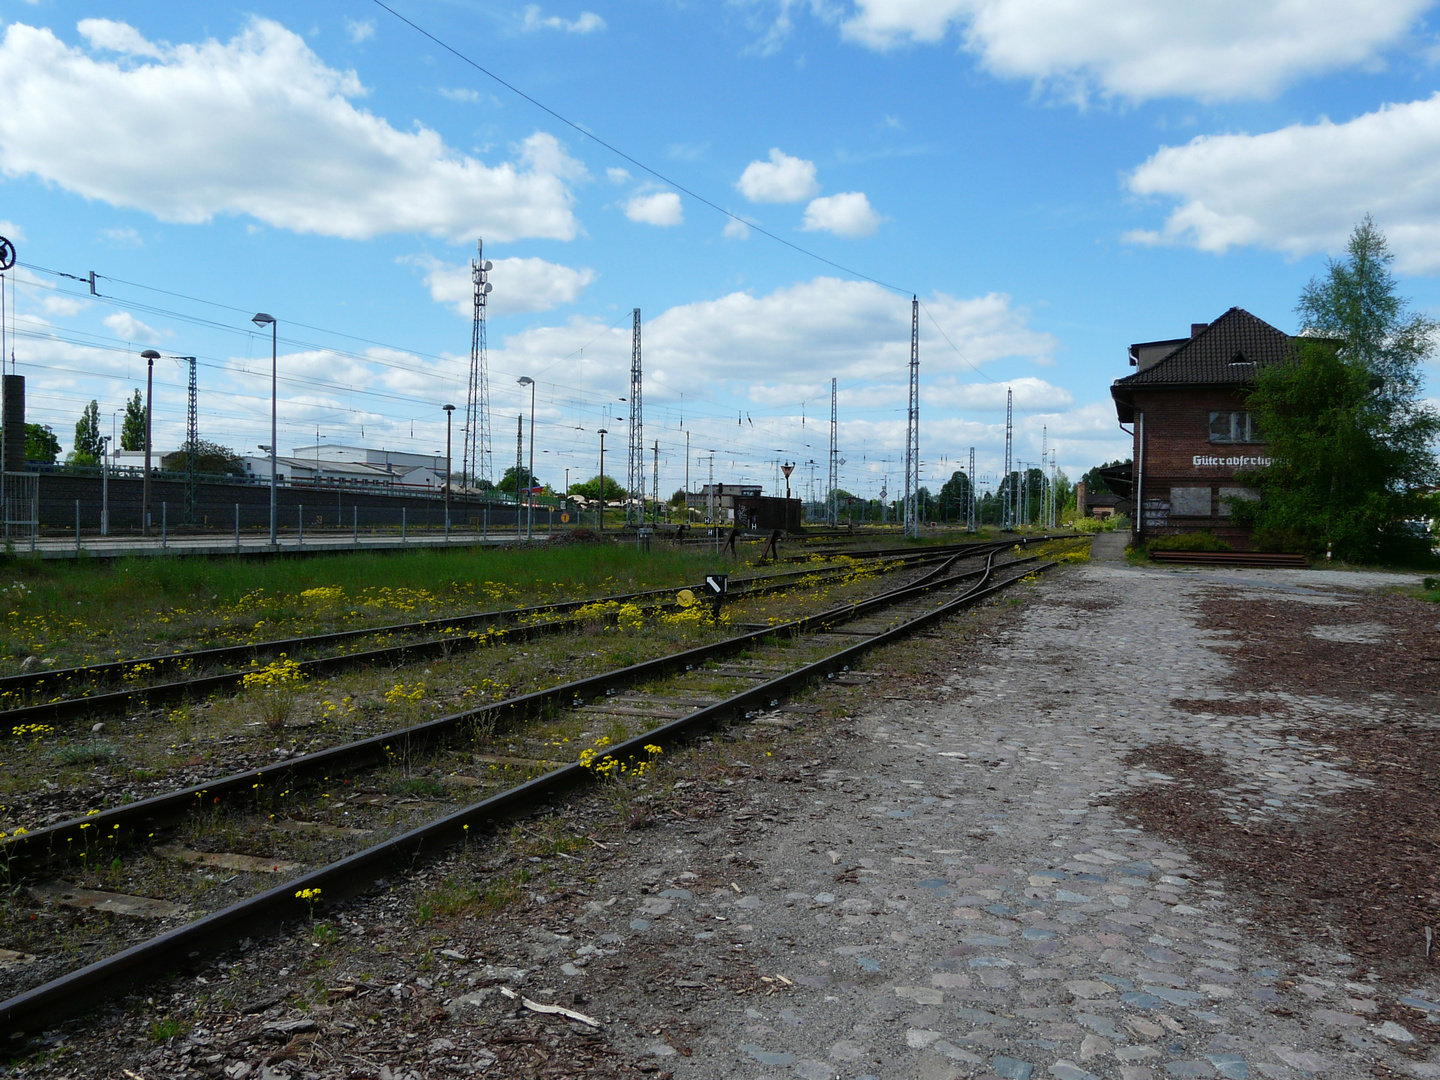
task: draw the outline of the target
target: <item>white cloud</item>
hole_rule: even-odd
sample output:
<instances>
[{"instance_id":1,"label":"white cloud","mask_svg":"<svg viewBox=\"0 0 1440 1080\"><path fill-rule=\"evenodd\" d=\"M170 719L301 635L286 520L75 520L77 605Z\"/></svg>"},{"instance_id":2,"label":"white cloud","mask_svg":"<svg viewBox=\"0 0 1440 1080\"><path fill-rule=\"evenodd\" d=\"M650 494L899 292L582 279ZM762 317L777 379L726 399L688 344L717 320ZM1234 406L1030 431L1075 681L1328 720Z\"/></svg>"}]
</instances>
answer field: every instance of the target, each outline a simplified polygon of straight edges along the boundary
<instances>
[{"instance_id":1,"label":"white cloud","mask_svg":"<svg viewBox=\"0 0 1440 1080\"><path fill-rule=\"evenodd\" d=\"M698 386L709 386L708 396L733 394L765 409L808 401L807 415L817 437L828 414L829 379L840 379L847 423L862 406L900 417L892 446L902 446L910 333L910 301L873 284L822 277L758 296L738 291L712 300L680 305L645 319L646 400L674 404ZM926 308L965 355L963 360L945 344L923 312L921 326L922 407L934 433L939 405L925 406L932 385L950 386L957 376L974 378L974 367L1006 360L1031 362L1049 355L1059 345L1051 335L1029 328L1027 312L999 293L964 299L937 293L925 299ZM624 393L630 358L630 324L608 329L604 320L576 317L559 326L535 326L508 337L491 351L492 369L519 373L541 370L565 356L564 385L595 395ZM794 444L799 426L798 406L795 416L769 417L776 430L764 436L774 446ZM703 415L686 421L701 439ZM732 414L727 439L737 430ZM754 416L757 434L763 421Z\"/></svg>"},{"instance_id":2,"label":"white cloud","mask_svg":"<svg viewBox=\"0 0 1440 1080\"><path fill-rule=\"evenodd\" d=\"M723 234L726 238L744 240L749 238L750 230L746 222L737 218L730 218L724 227Z\"/></svg>"},{"instance_id":3,"label":"white cloud","mask_svg":"<svg viewBox=\"0 0 1440 1080\"><path fill-rule=\"evenodd\" d=\"M617 167L610 167L606 169L606 176L609 181L614 184L622 184L627 182L631 179L631 175L626 169Z\"/></svg>"},{"instance_id":4,"label":"white cloud","mask_svg":"<svg viewBox=\"0 0 1440 1080\"><path fill-rule=\"evenodd\" d=\"M855 238L873 235L877 230L882 218L873 210L864 192L848 192L814 199L807 207L802 228L807 231L826 231L842 237Z\"/></svg>"},{"instance_id":5,"label":"white cloud","mask_svg":"<svg viewBox=\"0 0 1440 1080\"><path fill-rule=\"evenodd\" d=\"M114 227L103 229L100 234L103 239L115 246L143 246L143 241L138 232L132 227Z\"/></svg>"},{"instance_id":6,"label":"white cloud","mask_svg":"<svg viewBox=\"0 0 1440 1080\"><path fill-rule=\"evenodd\" d=\"M592 12L582 12L576 20L569 20L559 16L542 16L540 7L536 5L527 5L524 9L523 28L528 31L543 29L559 29L570 33L587 34L606 29L606 24L602 17Z\"/></svg>"},{"instance_id":7,"label":"white cloud","mask_svg":"<svg viewBox=\"0 0 1440 1080\"><path fill-rule=\"evenodd\" d=\"M626 203L625 210L626 216L632 221L659 226L675 226L683 223L683 212L679 194L667 191L644 195L638 195L632 198Z\"/></svg>"},{"instance_id":8,"label":"white cloud","mask_svg":"<svg viewBox=\"0 0 1440 1080\"><path fill-rule=\"evenodd\" d=\"M1006 405L1006 391L1012 391L1014 407L1026 411L1049 410L1067 408L1074 403L1073 395L1067 390L1037 378L1026 376L1002 382L978 383L962 383L952 378L938 380L925 388L924 404L974 411L1003 410Z\"/></svg>"},{"instance_id":9,"label":"white cloud","mask_svg":"<svg viewBox=\"0 0 1440 1080\"><path fill-rule=\"evenodd\" d=\"M1178 201L1159 231L1134 231L1126 236L1131 242L1184 244L1221 254L1233 246L1254 245L1295 257L1342 248L1355 223L1368 211L1387 234L1401 271L1440 273L1440 93L1422 101L1388 106L1344 123L1297 124L1259 135L1200 136L1184 146L1162 148L1127 178L1132 193Z\"/></svg>"},{"instance_id":10,"label":"white cloud","mask_svg":"<svg viewBox=\"0 0 1440 1080\"><path fill-rule=\"evenodd\" d=\"M93 18L81 20L77 25L78 31L89 43L93 50L117 52L126 55L160 58L164 51L158 46L147 41L136 29L125 23L106 19Z\"/></svg>"},{"instance_id":11,"label":"white cloud","mask_svg":"<svg viewBox=\"0 0 1440 1080\"><path fill-rule=\"evenodd\" d=\"M0 236L3 236L16 243L22 242L26 240L26 235L24 229L18 224L9 220L0 220Z\"/></svg>"},{"instance_id":12,"label":"white cloud","mask_svg":"<svg viewBox=\"0 0 1440 1080\"><path fill-rule=\"evenodd\" d=\"M346 19L345 26L347 35L352 44L359 44L374 37L376 27L373 19L358 21Z\"/></svg>"},{"instance_id":13,"label":"white cloud","mask_svg":"<svg viewBox=\"0 0 1440 1080\"><path fill-rule=\"evenodd\" d=\"M901 381L909 355L911 302L870 283L820 278L757 296L738 291L715 300L676 306L646 322L647 387L652 372L668 372L680 385L700 378L760 386L788 385L802 389L833 377L874 381L893 368ZM1014 308L1006 296L995 294L965 300L938 294L926 300L926 307L973 365L1005 358L1046 356L1056 345L1050 335L1029 330L1025 313ZM927 318L922 318L922 364L927 378L968 367L938 338Z\"/></svg>"},{"instance_id":14,"label":"white cloud","mask_svg":"<svg viewBox=\"0 0 1440 1080\"><path fill-rule=\"evenodd\" d=\"M127 312L121 311L106 316L102 321L118 338L130 342L140 342L150 344L158 344L162 338L162 334Z\"/></svg>"},{"instance_id":15,"label":"white cloud","mask_svg":"<svg viewBox=\"0 0 1440 1080\"><path fill-rule=\"evenodd\" d=\"M458 240L481 234L499 241L531 236L570 240L578 232L567 183L585 173L550 134L535 133L518 149L517 160L492 167L447 147L437 132L421 126L403 132L350 102L365 93L355 73L328 68L299 36L270 20L255 19L232 41L159 48L158 62L139 65L102 60L65 45L50 31L12 22L0 43L0 99L10 103L0 114L0 161L7 176L35 175L85 197L145 211L171 222L200 223L218 214L247 214L274 227L348 238L412 231ZM126 37L107 22L99 38L123 44Z\"/></svg>"},{"instance_id":16,"label":"white cloud","mask_svg":"<svg viewBox=\"0 0 1440 1080\"><path fill-rule=\"evenodd\" d=\"M493 261L494 268L488 277L494 286L488 302L490 313L498 316L545 311L574 302L597 275L591 268L577 269L536 258L506 258ZM455 266L427 256L417 256L405 260L426 270L424 280L434 302L451 305L458 314L471 319L473 312L473 287L469 263Z\"/></svg>"},{"instance_id":17,"label":"white cloud","mask_svg":"<svg viewBox=\"0 0 1440 1080\"><path fill-rule=\"evenodd\" d=\"M743 195L752 202L788 203L802 201L818 193L820 186L816 180L816 167L813 162L787 155L777 148L769 150L769 162L754 160L746 167L736 185Z\"/></svg>"},{"instance_id":18,"label":"white cloud","mask_svg":"<svg viewBox=\"0 0 1440 1080\"><path fill-rule=\"evenodd\" d=\"M41 298L41 305L47 315L70 317L90 306L90 302L72 296L55 293L48 293Z\"/></svg>"},{"instance_id":19,"label":"white cloud","mask_svg":"<svg viewBox=\"0 0 1440 1080\"><path fill-rule=\"evenodd\" d=\"M1131 101L1178 95L1212 101L1270 96L1305 76L1372 64L1383 50L1398 43L1432 0L1375 0L1361 5L1349 0L1214 0L1208 3L1158 3L1153 0L853 0L853 8L839 9L842 36L877 51L909 44L937 44L956 31L985 68L998 76L1030 79L1080 99L1094 92Z\"/></svg>"},{"instance_id":20,"label":"white cloud","mask_svg":"<svg viewBox=\"0 0 1440 1080\"><path fill-rule=\"evenodd\" d=\"M470 103L478 103L480 99L478 91L468 88L439 88L440 95L452 101Z\"/></svg>"}]
</instances>

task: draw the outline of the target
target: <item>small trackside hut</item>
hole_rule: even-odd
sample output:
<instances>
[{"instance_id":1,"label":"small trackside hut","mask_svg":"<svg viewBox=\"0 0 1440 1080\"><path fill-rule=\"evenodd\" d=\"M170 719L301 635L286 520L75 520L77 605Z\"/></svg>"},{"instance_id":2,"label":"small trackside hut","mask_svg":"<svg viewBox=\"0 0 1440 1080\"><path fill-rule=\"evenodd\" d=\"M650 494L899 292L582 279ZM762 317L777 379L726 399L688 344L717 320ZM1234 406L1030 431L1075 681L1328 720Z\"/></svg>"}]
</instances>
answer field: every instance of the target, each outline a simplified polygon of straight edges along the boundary
<instances>
[{"instance_id":1,"label":"small trackside hut","mask_svg":"<svg viewBox=\"0 0 1440 1080\"><path fill-rule=\"evenodd\" d=\"M1232 307L1212 323L1192 324L1190 337L1132 344L1128 353L1135 372L1112 383L1111 391L1121 426L1133 425L1132 484L1134 540L1207 530L1242 550L1250 548L1249 531L1230 520L1233 502L1257 497L1236 478L1241 471L1269 465L1269 447L1245 405L1244 390L1263 366L1284 361L1293 354L1295 339L1239 307Z\"/></svg>"}]
</instances>

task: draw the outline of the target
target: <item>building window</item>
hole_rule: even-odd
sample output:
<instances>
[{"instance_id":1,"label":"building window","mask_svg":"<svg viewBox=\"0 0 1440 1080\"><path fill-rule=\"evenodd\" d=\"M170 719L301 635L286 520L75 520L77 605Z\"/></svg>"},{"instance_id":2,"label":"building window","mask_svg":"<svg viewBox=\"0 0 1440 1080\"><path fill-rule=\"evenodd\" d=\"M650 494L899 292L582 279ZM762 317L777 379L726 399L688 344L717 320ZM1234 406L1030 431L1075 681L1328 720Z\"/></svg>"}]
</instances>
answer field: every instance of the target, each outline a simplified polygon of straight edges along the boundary
<instances>
[{"instance_id":1,"label":"building window","mask_svg":"<svg viewBox=\"0 0 1440 1080\"><path fill-rule=\"evenodd\" d=\"M1209 439L1211 443L1259 443L1265 441L1249 411L1233 411L1231 412L1210 412L1209 417Z\"/></svg>"}]
</instances>

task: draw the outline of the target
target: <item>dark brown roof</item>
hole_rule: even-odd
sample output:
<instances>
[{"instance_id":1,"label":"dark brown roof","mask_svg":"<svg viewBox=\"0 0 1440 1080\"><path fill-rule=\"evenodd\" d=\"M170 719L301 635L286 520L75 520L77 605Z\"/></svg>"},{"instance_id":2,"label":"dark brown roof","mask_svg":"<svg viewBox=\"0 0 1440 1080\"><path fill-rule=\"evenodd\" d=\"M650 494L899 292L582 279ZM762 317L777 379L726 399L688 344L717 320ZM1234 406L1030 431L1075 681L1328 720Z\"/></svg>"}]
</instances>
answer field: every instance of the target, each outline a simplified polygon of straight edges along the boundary
<instances>
[{"instance_id":1,"label":"dark brown roof","mask_svg":"<svg viewBox=\"0 0 1440 1080\"><path fill-rule=\"evenodd\" d=\"M1122 423L1133 421L1133 409L1130 392L1134 388L1149 386L1238 385L1251 381L1260 367L1285 360L1291 354L1293 338L1239 307L1232 307L1198 334L1179 345L1174 351L1149 367L1117 380L1112 385L1112 394Z\"/></svg>"},{"instance_id":2,"label":"dark brown roof","mask_svg":"<svg viewBox=\"0 0 1440 1080\"><path fill-rule=\"evenodd\" d=\"M1187 340L1168 356L1149 367L1116 381L1115 385L1192 384L1218 383L1233 384L1249 381L1259 366L1283 360L1291 353L1291 337L1241 308L1232 307L1197 335Z\"/></svg>"}]
</instances>

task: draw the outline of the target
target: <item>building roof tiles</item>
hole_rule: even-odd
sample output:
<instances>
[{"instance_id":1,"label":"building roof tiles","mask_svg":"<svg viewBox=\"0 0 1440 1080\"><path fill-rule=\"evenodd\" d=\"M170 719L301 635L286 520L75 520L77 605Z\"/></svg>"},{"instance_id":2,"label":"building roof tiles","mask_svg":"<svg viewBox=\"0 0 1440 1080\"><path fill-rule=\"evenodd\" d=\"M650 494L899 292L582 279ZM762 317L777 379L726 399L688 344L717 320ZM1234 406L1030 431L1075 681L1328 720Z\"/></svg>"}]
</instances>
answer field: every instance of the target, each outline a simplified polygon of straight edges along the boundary
<instances>
[{"instance_id":1,"label":"building roof tiles","mask_svg":"<svg viewBox=\"0 0 1440 1080\"><path fill-rule=\"evenodd\" d=\"M1237 384L1250 381L1260 367L1285 360L1290 354L1293 338L1239 307L1233 307L1162 359L1147 368L1115 381L1114 389L1155 385Z\"/></svg>"}]
</instances>

